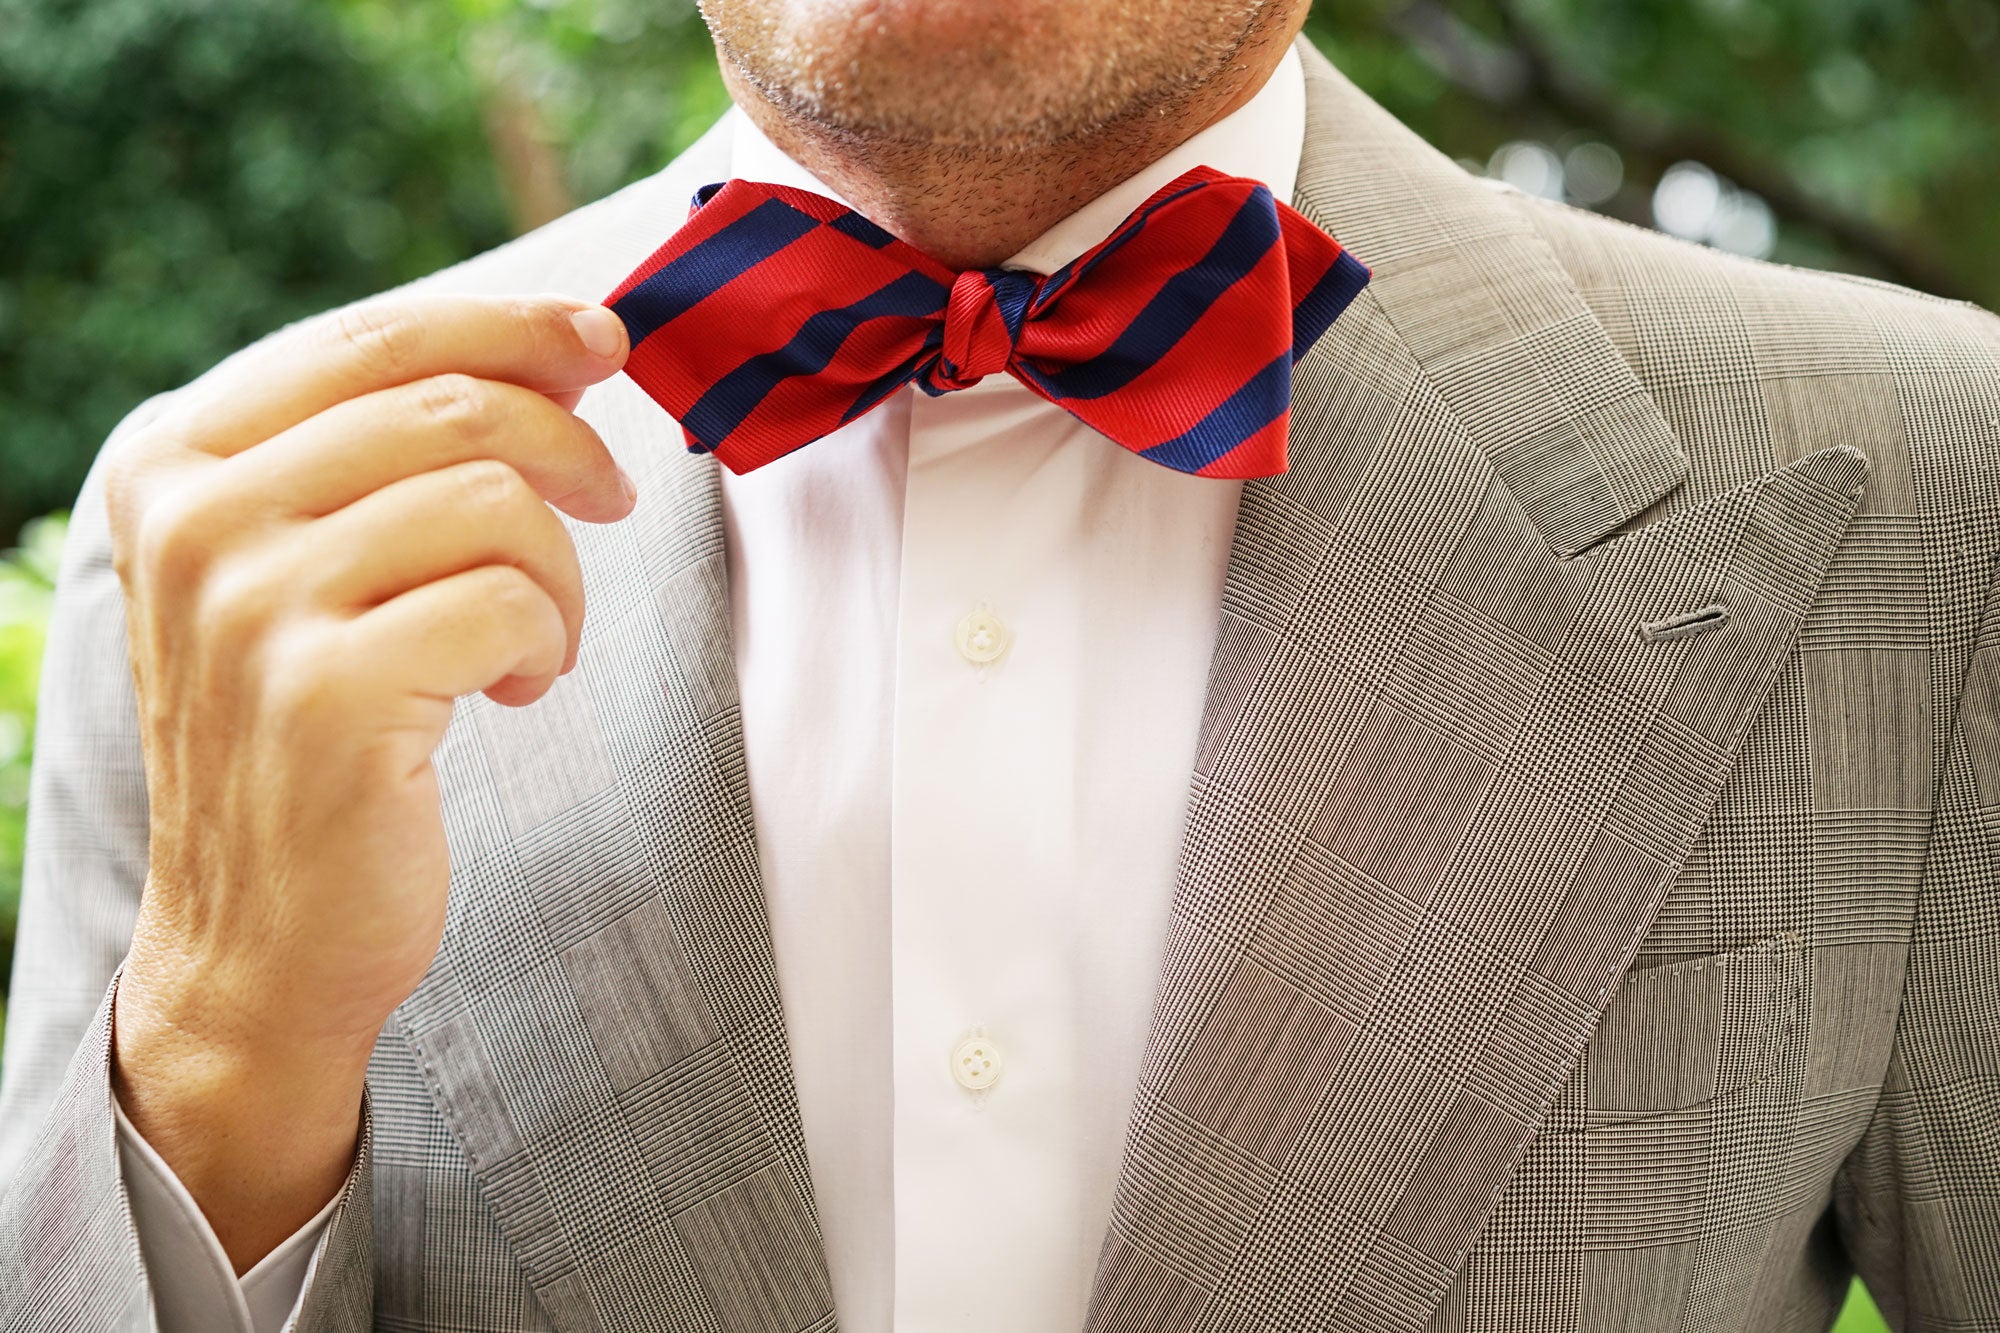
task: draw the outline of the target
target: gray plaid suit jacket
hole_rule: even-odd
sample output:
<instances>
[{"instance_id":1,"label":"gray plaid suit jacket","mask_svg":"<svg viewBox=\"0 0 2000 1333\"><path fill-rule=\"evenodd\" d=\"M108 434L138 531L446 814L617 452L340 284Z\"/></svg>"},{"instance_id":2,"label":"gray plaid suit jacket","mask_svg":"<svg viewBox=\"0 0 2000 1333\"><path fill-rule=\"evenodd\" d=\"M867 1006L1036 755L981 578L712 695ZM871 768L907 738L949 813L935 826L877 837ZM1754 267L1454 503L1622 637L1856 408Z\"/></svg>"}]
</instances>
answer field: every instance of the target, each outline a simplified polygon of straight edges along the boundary
<instances>
[{"instance_id":1,"label":"gray plaid suit jacket","mask_svg":"<svg viewBox=\"0 0 2000 1333\"><path fill-rule=\"evenodd\" d=\"M1823 1330L1857 1269L1902 1330L2000 1330L2000 616L1991 592L2000 516L2000 320L1880 284L1746 262L1476 182L1402 128L1307 47L1310 123L1296 203L1376 267L1372 286L1297 366L1292 469L1243 493L1155 1017L1087 1322L1093 1333ZM450 919L436 964L380 1037L364 1143L298 1328L823 1333L836 1328L789 1069L744 777L714 467L683 455L672 425L623 380L591 392L582 409L642 484L638 513L611 527L574 525L592 604L580 669L524 711L464 700L438 755L454 867ZM0 1134L0 1328L142 1328L150 1300L113 1149L105 1002L145 874L146 799L98 477L81 495L51 640ZM426 283L432 290L605 292L674 225L695 185L723 174L728 146L714 132L663 173Z\"/></svg>"}]
</instances>

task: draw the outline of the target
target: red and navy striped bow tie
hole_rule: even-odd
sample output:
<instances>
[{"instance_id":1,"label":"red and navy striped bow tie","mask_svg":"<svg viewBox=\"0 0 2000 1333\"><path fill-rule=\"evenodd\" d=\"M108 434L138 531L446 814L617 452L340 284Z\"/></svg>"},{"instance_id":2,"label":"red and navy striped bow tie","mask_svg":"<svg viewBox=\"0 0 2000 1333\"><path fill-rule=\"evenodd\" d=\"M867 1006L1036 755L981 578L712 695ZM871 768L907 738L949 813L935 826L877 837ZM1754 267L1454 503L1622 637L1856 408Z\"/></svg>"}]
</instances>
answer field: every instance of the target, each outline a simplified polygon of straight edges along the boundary
<instances>
[{"instance_id":1,"label":"red and navy striped bow tie","mask_svg":"<svg viewBox=\"0 0 2000 1333\"><path fill-rule=\"evenodd\" d=\"M1366 284L1370 271L1315 225L1257 182L1198 166L1155 193L1107 239L1048 277L1006 269L954 271L831 199L782 186L733 179L698 191L688 222L606 298L628 328L632 350L624 370L681 424L690 450L713 453L734 472L746 473L867 413L907 382L937 396L1002 370L1128 450L1173 469L1209 477L1247 478L1283 472L1293 356L1313 343Z\"/></svg>"}]
</instances>

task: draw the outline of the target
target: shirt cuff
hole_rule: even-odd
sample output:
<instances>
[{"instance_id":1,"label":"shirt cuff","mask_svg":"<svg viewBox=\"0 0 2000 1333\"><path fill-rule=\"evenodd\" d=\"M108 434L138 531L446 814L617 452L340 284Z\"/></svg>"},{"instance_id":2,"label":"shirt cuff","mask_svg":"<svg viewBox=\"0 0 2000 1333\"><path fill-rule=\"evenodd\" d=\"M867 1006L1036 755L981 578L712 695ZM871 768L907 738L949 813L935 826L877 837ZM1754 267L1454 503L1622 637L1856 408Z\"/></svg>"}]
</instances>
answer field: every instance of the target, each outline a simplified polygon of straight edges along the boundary
<instances>
[{"instance_id":1,"label":"shirt cuff","mask_svg":"<svg viewBox=\"0 0 2000 1333\"><path fill-rule=\"evenodd\" d=\"M280 1333L299 1306L309 1270L342 1195L337 1192L318 1213L239 1278L207 1219L177 1175L133 1126L114 1095L113 1103L122 1172L153 1298L157 1333Z\"/></svg>"}]
</instances>

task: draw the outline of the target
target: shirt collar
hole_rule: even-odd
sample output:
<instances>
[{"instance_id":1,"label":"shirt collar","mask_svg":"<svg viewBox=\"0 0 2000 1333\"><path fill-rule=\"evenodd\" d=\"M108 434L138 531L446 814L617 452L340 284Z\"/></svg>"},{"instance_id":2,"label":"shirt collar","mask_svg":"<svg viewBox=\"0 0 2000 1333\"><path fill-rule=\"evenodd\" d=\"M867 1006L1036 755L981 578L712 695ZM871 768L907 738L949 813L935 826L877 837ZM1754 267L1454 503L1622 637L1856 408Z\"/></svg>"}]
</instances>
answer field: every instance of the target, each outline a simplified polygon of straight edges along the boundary
<instances>
[{"instance_id":1,"label":"shirt collar","mask_svg":"<svg viewBox=\"0 0 2000 1333\"><path fill-rule=\"evenodd\" d=\"M1282 203L1291 201L1305 138L1305 82L1301 58L1294 44L1260 90L1248 102L1057 223L1003 264L1007 267L1048 275L1109 236L1134 209L1165 184L1197 165L1207 165L1225 173L1262 181ZM847 202L806 168L782 152L739 108L731 107L731 177L789 186Z\"/></svg>"}]
</instances>

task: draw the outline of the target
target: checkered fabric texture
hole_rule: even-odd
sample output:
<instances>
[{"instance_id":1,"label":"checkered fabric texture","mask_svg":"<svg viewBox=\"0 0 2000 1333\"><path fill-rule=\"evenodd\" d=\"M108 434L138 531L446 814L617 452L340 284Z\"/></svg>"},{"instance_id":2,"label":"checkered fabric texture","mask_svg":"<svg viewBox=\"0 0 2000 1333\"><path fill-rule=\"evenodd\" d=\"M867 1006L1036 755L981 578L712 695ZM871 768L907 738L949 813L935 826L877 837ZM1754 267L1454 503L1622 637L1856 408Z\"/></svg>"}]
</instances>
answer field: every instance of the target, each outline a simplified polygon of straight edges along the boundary
<instances>
[{"instance_id":1,"label":"checkered fabric texture","mask_svg":"<svg viewBox=\"0 0 2000 1333\"><path fill-rule=\"evenodd\" d=\"M1477 183L1398 126L1307 48L1309 133L1295 204L1376 264L1374 282L1296 368L1290 472L1245 487L1154 1024L1086 1326L1097 1333L1323 1329L1331 1333L1763 1333L1825 1329L1857 1269L1900 1330L2000 1331L2000 610L1989 606L2000 506L2000 320L1886 286L1742 261ZM614 382L582 407L642 488L637 514L613 526L574 525L592 609L579 669L528 710L464 701L438 756L455 871L450 917L437 962L378 1044L363 1156L310 1281L298 1329L794 1332L834 1329L756 866L731 663L715 472L636 389ZM105 996L126 945L145 868L147 806L97 474L80 498L49 648L22 928L0 1106L0 1330L144 1328L147 1279L118 1174L106 1068ZM662 174L424 284L432 291L608 291L729 151L713 133ZM1641 632L1706 610L1696 632Z\"/></svg>"}]
</instances>

